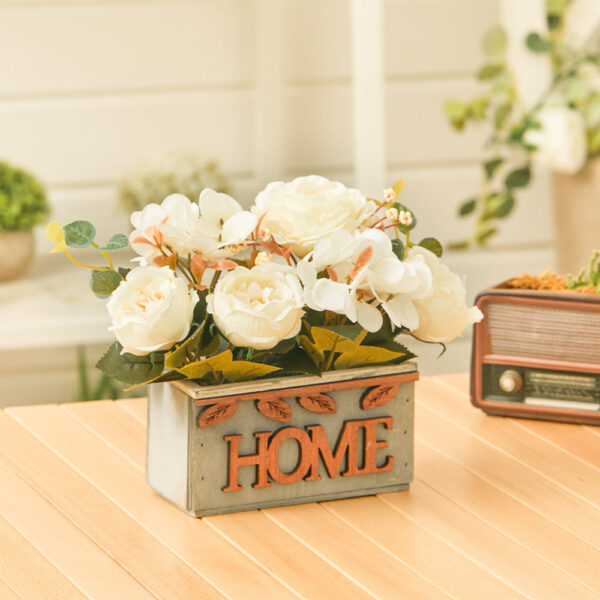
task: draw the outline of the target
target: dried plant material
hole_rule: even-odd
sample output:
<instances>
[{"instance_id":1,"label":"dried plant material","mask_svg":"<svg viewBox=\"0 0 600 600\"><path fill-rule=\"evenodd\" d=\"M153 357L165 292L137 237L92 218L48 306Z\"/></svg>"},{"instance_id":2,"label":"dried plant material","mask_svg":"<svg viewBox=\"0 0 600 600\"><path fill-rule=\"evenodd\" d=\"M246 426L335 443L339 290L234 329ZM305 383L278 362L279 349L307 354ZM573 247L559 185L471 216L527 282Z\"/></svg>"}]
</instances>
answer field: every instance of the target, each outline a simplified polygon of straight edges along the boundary
<instances>
[{"instance_id":1,"label":"dried plant material","mask_svg":"<svg viewBox=\"0 0 600 600\"><path fill-rule=\"evenodd\" d=\"M567 278L553 273L551 269L547 268L538 275L533 275L525 273L508 281L506 285L509 288L514 289L537 290L560 291L564 291L568 289L567 282Z\"/></svg>"}]
</instances>

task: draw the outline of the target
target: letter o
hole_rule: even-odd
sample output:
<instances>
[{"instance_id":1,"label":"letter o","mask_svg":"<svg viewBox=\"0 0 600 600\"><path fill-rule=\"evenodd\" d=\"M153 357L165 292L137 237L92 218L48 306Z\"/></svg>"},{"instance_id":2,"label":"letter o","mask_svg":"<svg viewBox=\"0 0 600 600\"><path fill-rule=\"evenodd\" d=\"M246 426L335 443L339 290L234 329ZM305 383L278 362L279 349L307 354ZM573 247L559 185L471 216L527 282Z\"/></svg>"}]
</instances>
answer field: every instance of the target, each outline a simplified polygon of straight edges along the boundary
<instances>
[{"instance_id":1,"label":"letter o","mask_svg":"<svg viewBox=\"0 0 600 600\"><path fill-rule=\"evenodd\" d=\"M280 430L274 435L270 441L268 453L268 468L270 476L277 482L283 484L291 484L300 481L307 473L311 463L312 458L312 442L307 432L302 429L294 427L287 427ZM294 439L298 442L299 450L299 461L297 467L292 471L288 473L283 472L279 467L278 460L279 451L282 443L288 439Z\"/></svg>"}]
</instances>

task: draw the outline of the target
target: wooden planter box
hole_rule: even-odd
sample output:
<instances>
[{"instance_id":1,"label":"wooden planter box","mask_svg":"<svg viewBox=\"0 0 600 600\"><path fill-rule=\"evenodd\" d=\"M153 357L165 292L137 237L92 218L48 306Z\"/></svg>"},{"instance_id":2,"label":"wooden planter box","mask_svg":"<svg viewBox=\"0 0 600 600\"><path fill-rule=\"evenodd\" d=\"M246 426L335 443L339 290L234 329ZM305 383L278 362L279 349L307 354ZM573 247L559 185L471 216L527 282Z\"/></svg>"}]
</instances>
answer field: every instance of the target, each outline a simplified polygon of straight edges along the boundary
<instances>
[{"instance_id":1,"label":"wooden planter box","mask_svg":"<svg viewBox=\"0 0 600 600\"><path fill-rule=\"evenodd\" d=\"M293 377L207 387L188 382L154 384L149 387L146 480L156 492L189 514L199 516L316 501L335 499L408 489L413 470L413 438L414 382L418 377L415 364L406 363L395 366L362 368L324 373L322 377Z\"/></svg>"},{"instance_id":2,"label":"wooden planter box","mask_svg":"<svg viewBox=\"0 0 600 600\"><path fill-rule=\"evenodd\" d=\"M600 295L569 292L534 291L506 289L502 284L481 293L475 301L486 317L474 328L471 379L471 402L489 414L600 425Z\"/></svg>"}]
</instances>

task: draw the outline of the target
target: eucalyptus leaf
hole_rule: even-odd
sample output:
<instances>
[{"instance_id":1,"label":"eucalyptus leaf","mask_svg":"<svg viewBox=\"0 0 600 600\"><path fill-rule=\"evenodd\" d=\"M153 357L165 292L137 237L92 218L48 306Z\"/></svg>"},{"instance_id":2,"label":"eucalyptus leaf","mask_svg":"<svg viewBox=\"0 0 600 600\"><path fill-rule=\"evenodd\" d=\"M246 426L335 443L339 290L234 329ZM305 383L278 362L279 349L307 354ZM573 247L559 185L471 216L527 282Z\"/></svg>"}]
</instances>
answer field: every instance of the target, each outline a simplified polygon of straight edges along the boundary
<instances>
[{"instance_id":1,"label":"eucalyptus leaf","mask_svg":"<svg viewBox=\"0 0 600 600\"><path fill-rule=\"evenodd\" d=\"M438 257L441 257L443 254L443 247L441 243L436 239L432 237L428 237L421 240L418 245L430 251Z\"/></svg>"},{"instance_id":2,"label":"eucalyptus leaf","mask_svg":"<svg viewBox=\"0 0 600 600\"><path fill-rule=\"evenodd\" d=\"M65 241L68 246L75 248L82 248L89 247L94 240L96 232L94 227L89 221L74 221L64 227Z\"/></svg>"},{"instance_id":3,"label":"eucalyptus leaf","mask_svg":"<svg viewBox=\"0 0 600 600\"><path fill-rule=\"evenodd\" d=\"M457 130L462 130L465 124L468 114L468 108L463 102L451 100L444 103L443 107L450 124Z\"/></svg>"},{"instance_id":4,"label":"eucalyptus leaf","mask_svg":"<svg viewBox=\"0 0 600 600\"><path fill-rule=\"evenodd\" d=\"M401 260L405 259L404 258L405 251L404 244L401 239L393 239L392 242L392 249L395 255Z\"/></svg>"},{"instance_id":5,"label":"eucalyptus leaf","mask_svg":"<svg viewBox=\"0 0 600 600\"><path fill-rule=\"evenodd\" d=\"M500 129L504 124L512 111L512 104L508 103L503 103L496 108L494 115L494 124L496 129Z\"/></svg>"},{"instance_id":6,"label":"eucalyptus leaf","mask_svg":"<svg viewBox=\"0 0 600 600\"><path fill-rule=\"evenodd\" d=\"M100 298L106 298L110 296L114 290L118 287L122 280L122 278L120 274L113 270L93 270L90 275L90 281L89 283L92 290L95 295Z\"/></svg>"},{"instance_id":7,"label":"eucalyptus leaf","mask_svg":"<svg viewBox=\"0 0 600 600\"><path fill-rule=\"evenodd\" d=\"M477 78L482 81L488 80L493 78L504 71L502 65L496 64L487 64L481 67L477 73Z\"/></svg>"},{"instance_id":8,"label":"eucalyptus leaf","mask_svg":"<svg viewBox=\"0 0 600 600\"><path fill-rule=\"evenodd\" d=\"M123 234L117 234L112 236L104 247L98 248L102 251L112 251L122 249L128 246L129 242L127 236Z\"/></svg>"},{"instance_id":9,"label":"eucalyptus leaf","mask_svg":"<svg viewBox=\"0 0 600 600\"><path fill-rule=\"evenodd\" d=\"M475 231L475 238L478 244L482 245L486 243L488 239L497 233L497 228L490 224L486 222L481 222L477 227Z\"/></svg>"},{"instance_id":10,"label":"eucalyptus leaf","mask_svg":"<svg viewBox=\"0 0 600 600\"><path fill-rule=\"evenodd\" d=\"M499 158L495 158L484 163L484 168L486 179L488 180L492 179L493 176L497 170L503 163L503 159Z\"/></svg>"},{"instance_id":11,"label":"eucalyptus leaf","mask_svg":"<svg viewBox=\"0 0 600 600\"><path fill-rule=\"evenodd\" d=\"M503 54L506 48L507 40L507 35L503 28L496 26L488 30L483 39L483 51L489 56L498 56Z\"/></svg>"},{"instance_id":12,"label":"eucalyptus leaf","mask_svg":"<svg viewBox=\"0 0 600 600\"><path fill-rule=\"evenodd\" d=\"M514 207L514 197L510 193L502 192L504 193L491 194L486 198L483 219L502 218L508 216Z\"/></svg>"}]
</instances>

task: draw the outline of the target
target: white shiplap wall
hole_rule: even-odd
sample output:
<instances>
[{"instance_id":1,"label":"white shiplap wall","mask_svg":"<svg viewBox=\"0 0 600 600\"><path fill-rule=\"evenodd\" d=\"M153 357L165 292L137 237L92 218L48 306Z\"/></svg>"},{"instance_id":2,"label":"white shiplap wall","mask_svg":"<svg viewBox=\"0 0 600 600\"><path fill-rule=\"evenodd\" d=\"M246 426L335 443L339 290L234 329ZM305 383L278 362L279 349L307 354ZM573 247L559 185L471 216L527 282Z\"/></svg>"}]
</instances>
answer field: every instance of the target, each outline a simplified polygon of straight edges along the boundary
<instances>
[{"instance_id":1,"label":"white shiplap wall","mask_svg":"<svg viewBox=\"0 0 600 600\"><path fill-rule=\"evenodd\" d=\"M94 221L101 237L126 228L127 218L115 211L115 185L122 173L140 158L156 156L172 148L194 148L219 159L232 177L237 197L246 205L267 182L256 176L257 61L256 36L258 0L0 0L0 155L33 170L47 183L56 219L64 223L81 217ZM481 61L479 38L498 18L498 0L387 0L385 6L386 38L385 42L388 170L390 182L402 175L407 181L404 199L418 214L423 233L454 240L469 232L469 224L455 218L457 204L476 189L480 170L478 159L484 132L468 131L459 136L448 127L440 107L445 99L469 94L476 89L472 74ZM281 106L282 168L287 178L314 171L352 184L352 105L349 0L283 0L279 37L283 40L281 62L284 81ZM471 292L522 268L539 269L550 261L551 224L546 181L540 178L526 195L535 202L524 201L495 243L496 252L448 257L452 264L472 274ZM466 351L455 362L443 368L466 367ZM49 247L39 235L39 253ZM381 190L364 190L377 195Z\"/></svg>"}]
</instances>

